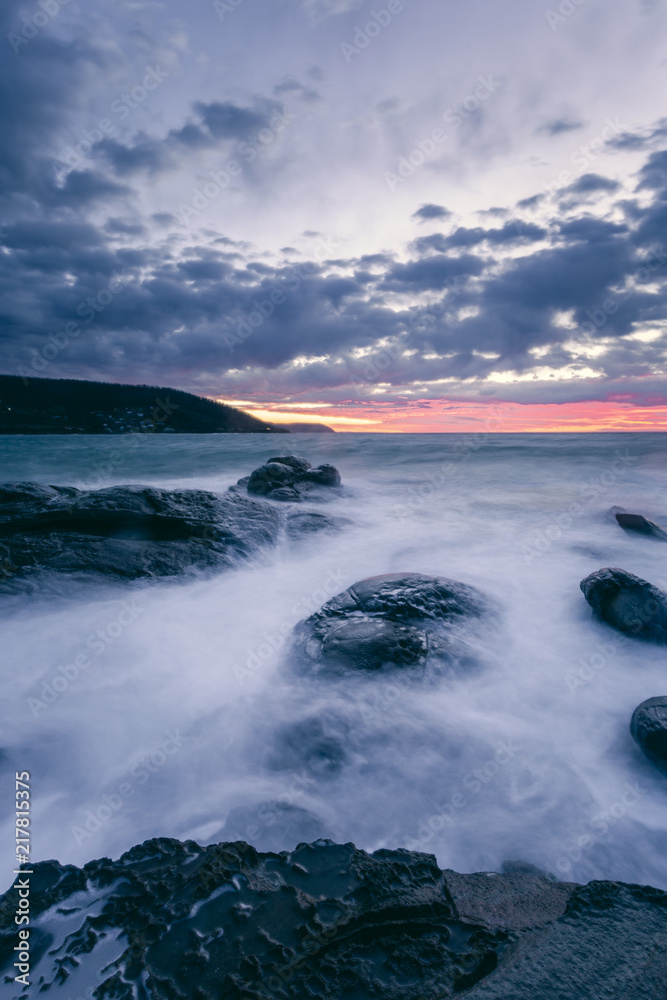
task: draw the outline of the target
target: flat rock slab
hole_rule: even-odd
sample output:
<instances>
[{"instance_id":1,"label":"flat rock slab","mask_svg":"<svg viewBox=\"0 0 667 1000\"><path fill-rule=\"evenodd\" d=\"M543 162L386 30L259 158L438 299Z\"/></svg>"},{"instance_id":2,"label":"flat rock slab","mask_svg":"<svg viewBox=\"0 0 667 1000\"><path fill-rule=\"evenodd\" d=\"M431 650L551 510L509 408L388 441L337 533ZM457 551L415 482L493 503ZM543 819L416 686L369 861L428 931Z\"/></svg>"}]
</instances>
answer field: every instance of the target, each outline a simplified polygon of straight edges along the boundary
<instances>
[{"instance_id":1,"label":"flat rock slab","mask_svg":"<svg viewBox=\"0 0 667 1000\"><path fill-rule=\"evenodd\" d=\"M81 982L96 985L99 997L151 996L182 1000L302 1000L306 998L372 1000L419 1000L463 996L477 1000L618 1000L657 1000L664 996L667 944L667 893L646 887L599 881L585 886L553 882L535 875L460 874L440 870L433 856L400 850L381 850L371 854L323 839L289 852L259 854L242 841L202 848L195 843L158 838L134 848L117 861L92 861L82 869L47 861L34 865L31 878L31 986L23 992L14 980L17 891L10 888L0 900L0 978L11 997L78 995Z\"/></svg>"},{"instance_id":2,"label":"flat rock slab","mask_svg":"<svg viewBox=\"0 0 667 1000\"><path fill-rule=\"evenodd\" d=\"M667 643L667 593L638 577L622 569L607 567L592 573L579 584L586 599L600 619L629 635L663 643Z\"/></svg>"},{"instance_id":3,"label":"flat rock slab","mask_svg":"<svg viewBox=\"0 0 667 1000\"><path fill-rule=\"evenodd\" d=\"M189 570L225 568L278 540L283 519L273 506L230 493L222 496L200 490L167 490L142 486L117 486L91 491L29 483L11 483L0 486L0 549L6 570L0 577L0 590L11 591L23 580L45 571L72 574L82 573L124 579L177 576Z\"/></svg>"}]
</instances>

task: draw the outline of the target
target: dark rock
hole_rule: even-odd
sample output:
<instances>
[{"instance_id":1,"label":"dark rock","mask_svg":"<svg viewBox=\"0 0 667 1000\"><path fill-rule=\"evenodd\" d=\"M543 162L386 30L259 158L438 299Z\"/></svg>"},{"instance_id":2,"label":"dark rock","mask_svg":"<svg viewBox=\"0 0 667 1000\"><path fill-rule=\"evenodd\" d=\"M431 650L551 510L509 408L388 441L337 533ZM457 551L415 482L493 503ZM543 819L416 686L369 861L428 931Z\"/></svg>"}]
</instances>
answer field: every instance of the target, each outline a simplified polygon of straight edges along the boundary
<instances>
[{"instance_id":1,"label":"dark rock","mask_svg":"<svg viewBox=\"0 0 667 1000\"><path fill-rule=\"evenodd\" d=\"M318 487L338 487L342 484L339 472L332 465L322 465L315 468L305 459L295 456L282 456L269 459L266 464L257 469L249 476L238 481L232 491L245 490L251 494L280 501L299 502L314 496L322 497Z\"/></svg>"},{"instance_id":2,"label":"dark rock","mask_svg":"<svg viewBox=\"0 0 667 1000\"><path fill-rule=\"evenodd\" d=\"M32 483L17 483L0 486L0 536L6 561L14 570L0 577L0 589L15 589L17 582L42 570L72 574L85 573L128 579L175 576L191 569L215 569L227 567L278 539L282 521L274 507L231 493L221 496L199 490L168 490L139 486L116 486L94 491L83 491L72 488L47 487Z\"/></svg>"},{"instance_id":3,"label":"dark rock","mask_svg":"<svg viewBox=\"0 0 667 1000\"><path fill-rule=\"evenodd\" d=\"M624 633L640 638L667 643L667 594L646 581L618 568L604 568L591 574L581 582L580 586L587 601L601 619Z\"/></svg>"},{"instance_id":4,"label":"dark rock","mask_svg":"<svg viewBox=\"0 0 667 1000\"><path fill-rule=\"evenodd\" d=\"M667 541L667 531L654 522L650 520L642 515L618 511L615 515L616 520L621 527L628 532L636 532L656 538L663 541Z\"/></svg>"},{"instance_id":5,"label":"dark rock","mask_svg":"<svg viewBox=\"0 0 667 1000\"><path fill-rule=\"evenodd\" d=\"M667 766L667 696L659 696L645 700L635 710L632 716L630 727L631 734L648 758L661 765Z\"/></svg>"},{"instance_id":6,"label":"dark rock","mask_svg":"<svg viewBox=\"0 0 667 1000\"><path fill-rule=\"evenodd\" d=\"M269 767L275 770L305 770L319 779L324 779L339 773L345 763L347 755L342 737L347 727L343 721L336 718L310 717L285 727L278 735L276 743L268 759Z\"/></svg>"},{"instance_id":7,"label":"dark rock","mask_svg":"<svg viewBox=\"0 0 667 1000\"><path fill-rule=\"evenodd\" d=\"M320 532L328 534L335 534L351 523L347 518L334 517L313 511L300 510L298 511L290 511L287 516L286 525L287 535L294 540L299 540Z\"/></svg>"},{"instance_id":8,"label":"dark rock","mask_svg":"<svg viewBox=\"0 0 667 1000\"><path fill-rule=\"evenodd\" d=\"M415 668L424 669L429 661L461 661L465 656L460 626L480 618L490 610L485 597L476 589L455 581L409 573L384 575L359 581L329 601L315 614L298 624L295 631L295 650L298 663L310 673Z\"/></svg>"},{"instance_id":9,"label":"dark rock","mask_svg":"<svg viewBox=\"0 0 667 1000\"><path fill-rule=\"evenodd\" d=\"M30 985L23 993L14 981L16 889L10 889L0 901L0 968L13 998L78 994L82 982L96 984L96 996L147 996L186 1000L220 997L229 1000L304 1000L308 997L402 1000L464 996L469 1000L592 1000L607 998L654 1000L664 995L667 894L654 888L599 881L585 886L552 882L535 875L482 873L465 875L440 870L433 856L401 850L380 850L372 854L322 840L277 854L261 854L241 841L200 848L198 844L158 838L134 848L117 861L92 861L83 870L49 861L31 865Z\"/></svg>"},{"instance_id":10,"label":"dark rock","mask_svg":"<svg viewBox=\"0 0 667 1000\"><path fill-rule=\"evenodd\" d=\"M555 881L540 874L536 871L522 872L508 872L501 876L496 873L486 872L462 875L446 869L445 874L447 887L460 916L470 921L488 928L501 927L506 929L523 930L544 926L564 915L575 884Z\"/></svg>"}]
</instances>

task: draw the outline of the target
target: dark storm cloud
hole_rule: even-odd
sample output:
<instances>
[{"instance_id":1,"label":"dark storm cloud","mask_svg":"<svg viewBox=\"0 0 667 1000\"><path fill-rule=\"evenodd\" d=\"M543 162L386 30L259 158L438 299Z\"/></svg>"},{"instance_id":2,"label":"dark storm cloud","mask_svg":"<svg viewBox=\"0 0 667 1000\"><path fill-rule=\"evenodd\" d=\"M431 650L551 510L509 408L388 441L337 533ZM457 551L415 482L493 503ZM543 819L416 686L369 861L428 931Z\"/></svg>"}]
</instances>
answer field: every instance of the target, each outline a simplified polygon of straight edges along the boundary
<instances>
[{"instance_id":1,"label":"dark storm cloud","mask_svg":"<svg viewBox=\"0 0 667 1000\"><path fill-rule=\"evenodd\" d=\"M446 240L447 246L451 248L476 246L485 242L497 246L523 241L533 242L543 240L547 234L546 230L536 225L522 222L508 221L502 227L485 230L478 227L473 229L459 228Z\"/></svg>"},{"instance_id":2,"label":"dark storm cloud","mask_svg":"<svg viewBox=\"0 0 667 1000\"><path fill-rule=\"evenodd\" d=\"M53 40L45 31L30 40L30 48L14 54L6 44L0 63L0 194L5 206L4 217L13 215L14 205L8 205L8 199L24 198L23 210L28 213L44 203L53 204L61 201L66 208L71 203L79 206L89 200L95 189L100 190L105 183L112 186L116 182L87 175L74 179L66 189L58 189L51 155L67 109L77 102L83 84L89 72L102 72L113 67L114 57L94 40L77 38L67 42ZM20 21L20 4L15 0L7 0L0 9L0 37L3 42Z\"/></svg>"},{"instance_id":3,"label":"dark storm cloud","mask_svg":"<svg viewBox=\"0 0 667 1000\"><path fill-rule=\"evenodd\" d=\"M443 219L452 215L451 211L440 205L430 203L422 205L413 215L413 218L417 218L421 221L426 221L436 219Z\"/></svg>"},{"instance_id":4,"label":"dark storm cloud","mask_svg":"<svg viewBox=\"0 0 667 1000\"><path fill-rule=\"evenodd\" d=\"M442 289L451 279L480 274L483 269L483 262L474 255L462 255L458 257L450 257L443 254L404 263L395 263L388 270L382 282L382 288L387 291L407 291L416 292Z\"/></svg>"},{"instance_id":5,"label":"dark storm cloud","mask_svg":"<svg viewBox=\"0 0 667 1000\"><path fill-rule=\"evenodd\" d=\"M147 232L145 226L136 222L129 222L119 218L109 218L103 228L107 232L111 234L119 234L125 236L145 236Z\"/></svg>"},{"instance_id":6,"label":"dark storm cloud","mask_svg":"<svg viewBox=\"0 0 667 1000\"><path fill-rule=\"evenodd\" d=\"M362 374L382 352L379 341L397 344L394 358L381 380L398 385L448 378L481 379L498 370L526 371L536 364L530 350L540 347L542 365L585 367L586 361L562 346L574 333L553 323L556 313L570 311L580 335L620 339L631 333L637 320L656 322L667 317L664 301L638 287L629 295L618 294L643 264L626 225L584 215L553 227L559 238L549 246L506 261L492 255L518 240L512 222L500 228L456 229L453 240L438 234L415 241L412 249L428 255L400 261L384 253L321 262L267 262L242 249L234 267L225 252L208 245L192 246L174 259L170 248L109 248L108 234L119 240L127 226L111 219L103 231L91 225L18 223L5 229L3 242L13 253L3 261L6 287L20 283L21 293L4 315L15 364L29 366L42 349L46 331L59 329L69 320L78 321L84 330L51 365L48 372L102 374L112 358L117 377L162 371L161 382L182 381L178 371L246 372L248 378L271 378L288 391L342 386ZM659 348L622 341L609 355L610 372L649 375ZM129 276L120 290L87 326L85 319L113 272ZM436 302L388 308L387 296L417 296L436 293ZM526 223L527 240L545 241L548 230ZM321 355L328 360L292 367L295 358ZM57 281L57 274L76 274L75 286L67 287ZM664 280L666 257L653 265L658 278ZM459 249L486 245L485 257ZM358 363L350 352L358 347L369 353ZM234 242L219 236L218 246Z\"/></svg>"},{"instance_id":7,"label":"dark storm cloud","mask_svg":"<svg viewBox=\"0 0 667 1000\"><path fill-rule=\"evenodd\" d=\"M620 187L619 183L609 178L593 173L586 173L581 176L564 190L563 194L588 194L602 191L607 192L614 192Z\"/></svg>"},{"instance_id":8,"label":"dark storm cloud","mask_svg":"<svg viewBox=\"0 0 667 1000\"><path fill-rule=\"evenodd\" d=\"M92 170L73 170L68 174L64 183L50 200L59 203L63 208L67 207L75 209L100 200L130 195L133 190L126 185L118 183L102 173Z\"/></svg>"},{"instance_id":9,"label":"dark storm cloud","mask_svg":"<svg viewBox=\"0 0 667 1000\"><path fill-rule=\"evenodd\" d=\"M92 225L72 222L44 221L20 221L3 228L3 243L8 247L18 250L31 250L52 247L58 247L63 250L72 250L78 248L87 249L104 245L104 236Z\"/></svg>"},{"instance_id":10,"label":"dark storm cloud","mask_svg":"<svg viewBox=\"0 0 667 1000\"><path fill-rule=\"evenodd\" d=\"M587 242L592 252L599 243L605 244L605 252L610 248L608 242L611 237L627 233L628 229L625 224L611 222L591 216L584 216L559 225L560 233L570 241Z\"/></svg>"},{"instance_id":11,"label":"dark storm cloud","mask_svg":"<svg viewBox=\"0 0 667 1000\"><path fill-rule=\"evenodd\" d=\"M639 190L646 189L663 192L667 190L667 151L659 151L651 154L646 163L642 168L639 175L640 179L638 186Z\"/></svg>"},{"instance_id":12,"label":"dark storm cloud","mask_svg":"<svg viewBox=\"0 0 667 1000\"><path fill-rule=\"evenodd\" d=\"M303 84L294 77L288 77L273 88L273 92L278 95L293 95L307 102L314 102L322 100L321 94L313 88Z\"/></svg>"},{"instance_id":13,"label":"dark storm cloud","mask_svg":"<svg viewBox=\"0 0 667 1000\"><path fill-rule=\"evenodd\" d=\"M645 206L634 202L627 207L626 212L637 225L633 236L638 246L653 247L667 243L667 151L657 151L650 154L638 174L637 192L650 192L654 200Z\"/></svg>"},{"instance_id":14,"label":"dark storm cloud","mask_svg":"<svg viewBox=\"0 0 667 1000\"><path fill-rule=\"evenodd\" d=\"M149 137L142 134L136 135L130 144L106 137L99 145L99 153L120 177L143 172L153 175L164 171L176 169L191 152L199 150L215 149L227 142L238 141L271 126L277 116L284 112L284 106L279 102L257 97L254 106L246 107L229 102L195 103L193 107L197 120L189 122L177 129L171 129L164 138Z\"/></svg>"},{"instance_id":15,"label":"dark storm cloud","mask_svg":"<svg viewBox=\"0 0 667 1000\"><path fill-rule=\"evenodd\" d=\"M547 236L547 230L539 226L520 220L511 220L499 228L485 229L481 227L470 228L460 227L448 237L438 233L416 239L411 243L411 247L420 255L433 251L444 254L453 249L475 247L486 242L494 247L522 242L534 242L542 240Z\"/></svg>"},{"instance_id":16,"label":"dark storm cloud","mask_svg":"<svg viewBox=\"0 0 667 1000\"><path fill-rule=\"evenodd\" d=\"M537 131L547 134L551 136L556 136L561 134L579 130L585 127L586 122L564 118L558 118L545 123L539 127Z\"/></svg>"},{"instance_id":17,"label":"dark storm cloud","mask_svg":"<svg viewBox=\"0 0 667 1000\"><path fill-rule=\"evenodd\" d=\"M664 118L650 127L631 131L624 131L609 140L609 147L619 150L631 151L646 150L652 148L657 144L663 144L667 138L667 119Z\"/></svg>"},{"instance_id":18,"label":"dark storm cloud","mask_svg":"<svg viewBox=\"0 0 667 1000\"><path fill-rule=\"evenodd\" d=\"M541 194L537 194L521 200L517 202L517 207L521 209L534 208L544 200L545 195Z\"/></svg>"}]
</instances>

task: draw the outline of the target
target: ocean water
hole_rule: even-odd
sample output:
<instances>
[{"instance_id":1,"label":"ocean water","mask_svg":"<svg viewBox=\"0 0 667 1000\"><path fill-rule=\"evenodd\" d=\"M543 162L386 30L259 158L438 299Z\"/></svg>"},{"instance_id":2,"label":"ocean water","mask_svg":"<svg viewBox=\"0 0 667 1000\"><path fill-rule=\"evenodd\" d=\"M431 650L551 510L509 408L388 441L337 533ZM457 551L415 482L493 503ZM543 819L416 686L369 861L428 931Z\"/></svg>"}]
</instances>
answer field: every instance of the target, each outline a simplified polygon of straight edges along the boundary
<instances>
[{"instance_id":1,"label":"ocean water","mask_svg":"<svg viewBox=\"0 0 667 1000\"><path fill-rule=\"evenodd\" d=\"M52 858L75 864L120 853L151 836L191 838L202 844L243 837L262 849L287 849L322 835L367 849L406 847L435 854L440 865L464 872L500 870L506 860L520 860L574 882L606 877L667 888L667 779L645 759L629 735L630 714L643 699L667 693L666 648L628 639L593 618L578 583L602 566L618 566L667 587L667 546L653 539L623 533L608 512L613 504L667 523L667 434L453 435L304 434L278 438L252 435L0 438L1 478L94 488L120 482L223 490L271 456L290 452L339 467L345 489L323 508L352 522L340 534L281 544L238 569L210 577L126 586L111 583L2 599L0 606L1 789L0 861L6 886L12 881L14 770L31 772L33 860ZM481 667L429 685L403 674L313 681L293 672L289 644L290 629L329 598L363 577L402 570L439 575L477 586L497 603L498 620L476 638Z\"/></svg>"}]
</instances>

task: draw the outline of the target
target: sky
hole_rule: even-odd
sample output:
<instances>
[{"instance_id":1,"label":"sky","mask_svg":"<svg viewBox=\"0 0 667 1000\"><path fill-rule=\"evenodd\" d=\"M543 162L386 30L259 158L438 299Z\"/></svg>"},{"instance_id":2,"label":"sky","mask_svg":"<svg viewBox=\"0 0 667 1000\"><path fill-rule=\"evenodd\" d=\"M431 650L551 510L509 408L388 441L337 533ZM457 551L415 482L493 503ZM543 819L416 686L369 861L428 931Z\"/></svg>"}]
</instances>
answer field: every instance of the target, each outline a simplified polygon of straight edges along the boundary
<instances>
[{"instance_id":1,"label":"sky","mask_svg":"<svg viewBox=\"0 0 667 1000\"><path fill-rule=\"evenodd\" d=\"M270 420L322 421L339 431L467 431L660 430L666 427L667 269L667 0L466 0L206 0L164 0L4 1L0 13L0 210L0 371L25 377L80 378L177 387L239 406Z\"/></svg>"}]
</instances>

